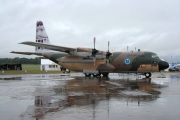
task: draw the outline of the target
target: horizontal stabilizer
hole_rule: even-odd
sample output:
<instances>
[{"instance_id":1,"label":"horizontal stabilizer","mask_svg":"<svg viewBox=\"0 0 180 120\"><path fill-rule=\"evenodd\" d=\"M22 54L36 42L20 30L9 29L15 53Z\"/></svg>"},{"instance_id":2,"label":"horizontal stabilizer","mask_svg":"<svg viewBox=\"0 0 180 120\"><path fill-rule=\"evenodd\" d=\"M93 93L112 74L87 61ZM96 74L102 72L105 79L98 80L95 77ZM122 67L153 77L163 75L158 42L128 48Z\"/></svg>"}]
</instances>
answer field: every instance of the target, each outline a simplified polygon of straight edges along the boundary
<instances>
[{"instance_id":1,"label":"horizontal stabilizer","mask_svg":"<svg viewBox=\"0 0 180 120\"><path fill-rule=\"evenodd\" d=\"M72 48L60 46L48 44L38 43L34 42L30 42L26 41L28 42L22 42L18 44L23 44L33 46L39 47L43 47L47 49L58 51L62 52L66 52L69 53L69 51L76 50L75 48Z\"/></svg>"},{"instance_id":2,"label":"horizontal stabilizer","mask_svg":"<svg viewBox=\"0 0 180 120\"><path fill-rule=\"evenodd\" d=\"M35 55L42 56L42 53L34 52L18 52L12 51L11 53L19 54L28 55Z\"/></svg>"}]
</instances>

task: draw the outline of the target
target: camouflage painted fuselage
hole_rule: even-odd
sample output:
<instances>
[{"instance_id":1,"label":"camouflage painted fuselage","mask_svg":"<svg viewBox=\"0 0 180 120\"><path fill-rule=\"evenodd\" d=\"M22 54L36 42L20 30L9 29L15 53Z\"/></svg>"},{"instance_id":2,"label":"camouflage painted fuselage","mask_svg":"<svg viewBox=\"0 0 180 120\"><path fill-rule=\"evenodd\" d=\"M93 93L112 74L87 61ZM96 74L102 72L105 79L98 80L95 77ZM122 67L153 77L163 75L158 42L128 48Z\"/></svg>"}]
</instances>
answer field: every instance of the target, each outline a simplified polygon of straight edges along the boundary
<instances>
[{"instance_id":1,"label":"camouflage painted fuselage","mask_svg":"<svg viewBox=\"0 0 180 120\"><path fill-rule=\"evenodd\" d=\"M155 72L159 71L159 67L158 64L161 60L160 59L155 53L149 52L120 52L122 53L117 52L115 53L113 53L112 60L112 64L115 68L115 72Z\"/></svg>"},{"instance_id":2,"label":"camouflage painted fuselage","mask_svg":"<svg viewBox=\"0 0 180 120\"><path fill-rule=\"evenodd\" d=\"M154 53L150 52L114 52L112 56L110 58L110 63L107 63L107 59L97 59L94 65L94 62L85 62L88 60L92 60L92 58L85 58L71 55L62 53L44 53L44 55L43 56L57 63L63 67L73 71L81 71L79 72L88 71L97 71L101 73L105 72L114 73L125 73L132 72L136 73L149 72L155 72L159 71L159 67L158 63L161 61L159 57ZM72 61L72 62L65 62L66 61ZM78 62L73 62L74 61L76 61Z\"/></svg>"}]
</instances>

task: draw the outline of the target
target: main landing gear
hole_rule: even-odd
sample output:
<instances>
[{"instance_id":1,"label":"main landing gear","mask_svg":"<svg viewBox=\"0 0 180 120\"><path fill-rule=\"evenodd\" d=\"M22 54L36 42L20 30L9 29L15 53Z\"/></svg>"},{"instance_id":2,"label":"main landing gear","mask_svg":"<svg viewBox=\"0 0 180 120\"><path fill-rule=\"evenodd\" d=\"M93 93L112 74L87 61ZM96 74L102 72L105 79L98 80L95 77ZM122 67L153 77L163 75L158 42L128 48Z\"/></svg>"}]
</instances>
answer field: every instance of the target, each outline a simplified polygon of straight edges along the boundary
<instances>
[{"instance_id":1,"label":"main landing gear","mask_svg":"<svg viewBox=\"0 0 180 120\"><path fill-rule=\"evenodd\" d=\"M148 72L144 73L144 74L146 78L150 78L151 77L151 73L149 72Z\"/></svg>"},{"instance_id":2,"label":"main landing gear","mask_svg":"<svg viewBox=\"0 0 180 120\"><path fill-rule=\"evenodd\" d=\"M104 73L93 74L89 73L84 73L86 77L91 77L89 76L98 77L104 76L102 77L108 77L108 74L110 73L106 72Z\"/></svg>"},{"instance_id":3,"label":"main landing gear","mask_svg":"<svg viewBox=\"0 0 180 120\"><path fill-rule=\"evenodd\" d=\"M108 74L108 72L103 72L105 73L96 73L98 74L92 73L85 73L86 78L87 77L91 77L91 76L95 77L99 77L103 76L104 77L108 77L109 72ZM141 75L143 75L147 78L150 78L152 74L150 73L152 72L146 72Z\"/></svg>"}]
</instances>

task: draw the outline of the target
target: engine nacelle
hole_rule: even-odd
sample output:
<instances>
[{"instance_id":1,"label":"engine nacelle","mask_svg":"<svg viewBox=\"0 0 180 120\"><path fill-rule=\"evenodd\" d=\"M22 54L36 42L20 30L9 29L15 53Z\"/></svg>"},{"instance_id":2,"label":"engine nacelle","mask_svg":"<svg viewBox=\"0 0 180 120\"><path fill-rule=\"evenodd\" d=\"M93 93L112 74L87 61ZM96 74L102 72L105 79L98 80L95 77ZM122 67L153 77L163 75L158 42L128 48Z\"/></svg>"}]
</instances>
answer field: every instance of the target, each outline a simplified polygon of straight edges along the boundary
<instances>
[{"instance_id":1,"label":"engine nacelle","mask_svg":"<svg viewBox=\"0 0 180 120\"><path fill-rule=\"evenodd\" d=\"M92 58L93 57L92 53L92 49L90 48L77 48L76 50L68 52L72 55L73 55L86 58L87 57L88 58ZM98 51L95 56L96 59L102 59L106 58L106 52L104 51Z\"/></svg>"}]
</instances>

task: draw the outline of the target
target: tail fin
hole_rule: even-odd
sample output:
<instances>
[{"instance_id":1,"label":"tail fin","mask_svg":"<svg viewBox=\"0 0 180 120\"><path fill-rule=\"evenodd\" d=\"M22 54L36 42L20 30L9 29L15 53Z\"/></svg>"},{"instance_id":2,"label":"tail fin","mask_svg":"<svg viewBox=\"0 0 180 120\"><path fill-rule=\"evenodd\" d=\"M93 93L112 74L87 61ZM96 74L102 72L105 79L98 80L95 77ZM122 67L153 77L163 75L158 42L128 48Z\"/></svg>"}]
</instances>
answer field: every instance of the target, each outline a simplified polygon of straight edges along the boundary
<instances>
[{"instance_id":1,"label":"tail fin","mask_svg":"<svg viewBox=\"0 0 180 120\"><path fill-rule=\"evenodd\" d=\"M43 25L43 22L41 21L37 21L36 26L36 42L41 43L50 44L50 42L47 34L46 33L45 29ZM42 52L49 51L47 49L40 47L36 47L35 50L37 52Z\"/></svg>"}]
</instances>

